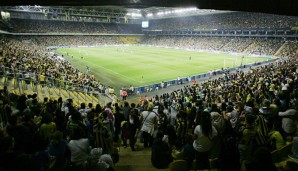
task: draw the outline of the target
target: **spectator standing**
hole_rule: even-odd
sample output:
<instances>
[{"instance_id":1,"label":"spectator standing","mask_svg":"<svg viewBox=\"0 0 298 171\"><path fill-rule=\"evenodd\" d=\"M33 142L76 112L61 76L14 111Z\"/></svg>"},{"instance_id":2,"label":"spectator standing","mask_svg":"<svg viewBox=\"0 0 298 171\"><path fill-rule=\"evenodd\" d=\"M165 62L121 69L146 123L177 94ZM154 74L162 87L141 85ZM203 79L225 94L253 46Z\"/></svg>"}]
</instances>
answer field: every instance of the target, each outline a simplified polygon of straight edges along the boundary
<instances>
[{"instance_id":1,"label":"spectator standing","mask_svg":"<svg viewBox=\"0 0 298 171\"><path fill-rule=\"evenodd\" d=\"M128 126L130 132L129 135L130 136L129 139L129 144L131 148L132 151L136 151L135 146L137 139L140 126L140 122L139 120L138 113L137 109L132 108L130 111L129 115ZM136 105L132 104L131 104L132 107Z\"/></svg>"},{"instance_id":2,"label":"spectator standing","mask_svg":"<svg viewBox=\"0 0 298 171\"><path fill-rule=\"evenodd\" d=\"M216 128L212 125L211 120L211 116L209 112L204 111L202 114L201 123L195 127L194 134L194 140L193 145L196 152L196 168L194 169L210 169L209 158L209 153L211 149L212 145L212 140L216 135L217 137L217 132Z\"/></svg>"},{"instance_id":3,"label":"spectator standing","mask_svg":"<svg viewBox=\"0 0 298 171\"><path fill-rule=\"evenodd\" d=\"M84 168L89 154L91 149L89 145L89 140L86 138L84 138L84 129L80 128L76 128L75 131L76 133L73 139L68 144L69 150L70 148L71 156L72 170L75 171L83 171Z\"/></svg>"},{"instance_id":4,"label":"spectator standing","mask_svg":"<svg viewBox=\"0 0 298 171\"><path fill-rule=\"evenodd\" d=\"M142 112L141 115L140 121L142 122L141 130L143 134L144 142L144 147L151 147L153 142L153 135L155 130L156 132L157 126L158 118L157 114L152 111L153 109L153 104L149 104L147 108L147 111L145 107L145 111Z\"/></svg>"},{"instance_id":5,"label":"spectator standing","mask_svg":"<svg viewBox=\"0 0 298 171\"><path fill-rule=\"evenodd\" d=\"M122 100L125 101L127 97L127 95L128 95L126 90L122 90L121 94L122 92Z\"/></svg>"}]
</instances>

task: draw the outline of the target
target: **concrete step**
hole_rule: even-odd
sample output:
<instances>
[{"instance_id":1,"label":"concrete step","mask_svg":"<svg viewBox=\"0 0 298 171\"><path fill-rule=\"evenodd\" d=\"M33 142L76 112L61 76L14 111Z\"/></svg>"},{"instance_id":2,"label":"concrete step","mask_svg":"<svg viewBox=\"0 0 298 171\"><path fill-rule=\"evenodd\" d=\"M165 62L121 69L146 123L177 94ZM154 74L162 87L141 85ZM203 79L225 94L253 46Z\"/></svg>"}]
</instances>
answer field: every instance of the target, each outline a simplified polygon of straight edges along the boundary
<instances>
[{"instance_id":1,"label":"concrete step","mask_svg":"<svg viewBox=\"0 0 298 171\"><path fill-rule=\"evenodd\" d=\"M114 169L118 171L157 171L155 170L164 171L169 171L169 169L157 169L151 165L151 148L144 148L142 143L139 143L139 142L135 145L137 146L136 151L131 151L131 149L130 147L124 148L125 147L120 147L119 156L119 162L115 164Z\"/></svg>"}]
</instances>

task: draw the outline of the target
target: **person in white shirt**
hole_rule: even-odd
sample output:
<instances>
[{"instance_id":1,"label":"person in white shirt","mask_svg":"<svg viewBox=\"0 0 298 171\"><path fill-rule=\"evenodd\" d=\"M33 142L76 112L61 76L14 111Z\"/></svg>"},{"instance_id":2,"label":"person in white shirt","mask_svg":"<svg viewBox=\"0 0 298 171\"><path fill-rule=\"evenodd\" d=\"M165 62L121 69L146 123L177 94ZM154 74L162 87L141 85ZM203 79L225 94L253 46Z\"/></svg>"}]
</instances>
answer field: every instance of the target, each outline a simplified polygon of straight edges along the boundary
<instances>
[{"instance_id":1,"label":"person in white shirt","mask_svg":"<svg viewBox=\"0 0 298 171\"><path fill-rule=\"evenodd\" d=\"M141 127L141 131L143 132L144 143L144 147L152 147L153 141L153 135L156 128L157 130L158 117L156 113L152 111L153 109L153 104L149 103L148 106L147 110L145 109L146 110L142 112L140 118L141 116L140 122L142 123Z\"/></svg>"},{"instance_id":2,"label":"person in white shirt","mask_svg":"<svg viewBox=\"0 0 298 171\"><path fill-rule=\"evenodd\" d=\"M290 108L292 109L289 109L283 112L279 112L279 114L278 115L282 117L282 128L287 135L291 135L290 136L295 134L297 130L297 122L298 124L297 118L297 114L298 114L296 110L294 108Z\"/></svg>"},{"instance_id":3,"label":"person in white shirt","mask_svg":"<svg viewBox=\"0 0 298 171\"><path fill-rule=\"evenodd\" d=\"M285 79L281 84L282 90L283 91L287 91L289 86L289 85Z\"/></svg>"},{"instance_id":4,"label":"person in white shirt","mask_svg":"<svg viewBox=\"0 0 298 171\"><path fill-rule=\"evenodd\" d=\"M79 170L84 168L87 161L87 159L91 150L90 146L89 145L89 141L87 138L83 138L84 136L84 129L80 128L76 128L75 133L76 131L75 138L68 143L68 146L71 153L71 161L74 165L74 168Z\"/></svg>"},{"instance_id":5,"label":"person in white shirt","mask_svg":"<svg viewBox=\"0 0 298 171\"><path fill-rule=\"evenodd\" d=\"M196 168L194 169L199 170L210 169L209 158L209 153L213 144L212 143L212 139L218 135L216 128L212 126L210 113L206 111L205 110L202 114L201 123L195 127L194 134L194 139L193 146L196 152Z\"/></svg>"}]
</instances>

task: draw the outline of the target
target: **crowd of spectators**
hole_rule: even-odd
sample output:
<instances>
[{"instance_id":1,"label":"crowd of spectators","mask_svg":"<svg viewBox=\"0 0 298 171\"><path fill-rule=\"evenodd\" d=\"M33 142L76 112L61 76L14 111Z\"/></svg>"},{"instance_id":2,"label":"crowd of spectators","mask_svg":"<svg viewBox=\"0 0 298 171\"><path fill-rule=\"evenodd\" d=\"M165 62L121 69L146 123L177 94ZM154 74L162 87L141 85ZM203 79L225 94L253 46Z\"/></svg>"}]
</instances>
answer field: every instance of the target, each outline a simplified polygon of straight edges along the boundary
<instances>
[{"instance_id":1,"label":"crowd of spectators","mask_svg":"<svg viewBox=\"0 0 298 171\"><path fill-rule=\"evenodd\" d=\"M245 51L245 50L253 41L252 39L236 38L231 38L229 42L221 49L221 51L226 52L233 52L240 53Z\"/></svg>"},{"instance_id":2,"label":"crowd of spectators","mask_svg":"<svg viewBox=\"0 0 298 171\"><path fill-rule=\"evenodd\" d=\"M278 56L287 57L295 57L295 56L297 53L298 46L297 41L293 41L289 40L290 41L286 41L283 48L281 50L278 54Z\"/></svg>"},{"instance_id":3,"label":"crowd of spectators","mask_svg":"<svg viewBox=\"0 0 298 171\"><path fill-rule=\"evenodd\" d=\"M160 46L177 47L185 49L202 49L206 50L215 51L219 50L230 40L228 39L222 38L218 38L190 37L170 36L156 36L154 37L147 37L144 41L140 42L143 44L156 46Z\"/></svg>"},{"instance_id":4,"label":"crowd of spectators","mask_svg":"<svg viewBox=\"0 0 298 171\"><path fill-rule=\"evenodd\" d=\"M218 13L214 13L194 16L181 17L158 19L149 19L149 30L211 30L218 29L257 28L289 28L296 27L298 23L297 17L293 16L286 16L260 13L242 12L222 12ZM138 34L142 33L141 24L132 24L110 23L93 22L75 21L42 20L22 19L11 19L9 22L9 28L18 33L78 33L95 34L93 33L102 34Z\"/></svg>"},{"instance_id":5,"label":"crowd of spectators","mask_svg":"<svg viewBox=\"0 0 298 171\"><path fill-rule=\"evenodd\" d=\"M99 153L105 154L102 160L95 156L95 167L105 167L112 170L111 164L118 161L113 145L120 140L124 146L129 139L131 151L139 150L135 147L136 138L140 138L144 143L144 148L152 148L151 162L155 168L167 168L172 159L183 159L187 161L189 169L210 169L209 158L218 158L217 169L239 170L241 166L249 170L264 169L276 170L269 151L282 148L297 135L298 79L298 62L297 58L281 61L244 72L240 71L233 73L225 73L219 78L192 85L186 85L182 88L166 94L157 95L152 98L140 98L139 102L122 104L114 103L109 103L105 106L82 103L80 107L73 106L72 100L59 98L57 101L45 99L44 102L37 102L36 95L26 95L17 96L8 93L6 88L2 90L0 98L2 102L1 109L8 118L8 124L2 132L0 137L1 147L1 167L7 170L41 170L51 167L58 170L64 167L68 160L72 170L78 170L93 165L86 159L91 155L90 150L96 148L102 148ZM266 155L266 162L253 160ZM142 137L138 136L141 131ZM56 163L52 162L56 159Z\"/></svg>"},{"instance_id":6,"label":"crowd of spectators","mask_svg":"<svg viewBox=\"0 0 298 171\"><path fill-rule=\"evenodd\" d=\"M26 83L30 85L30 81L35 83L42 82L43 84L54 85L65 88L71 88L76 87L77 90L84 91L96 90L101 93L109 95L109 85L105 85L98 80L94 78L94 74L90 72L79 71L78 69L73 67L70 63L54 54L50 50L46 50L46 47L53 46L97 46L111 44L123 44L119 36L48 36L19 36L18 39L12 38L6 38L1 40L1 63L2 73L5 73L10 78L15 76L26 79ZM200 50L217 51L255 55L279 55L283 57L291 57L297 54L298 41L271 40L267 40L255 38L222 38L216 37L212 38L200 37L161 36L160 36L156 37L144 37L140 43L146 45L176 47L184 49ZM71 54L64 54L66 55L71 56ZM281 50L277 52L280 48Z\"/></svg>"},{"instance_id":7,"label":"crowd of spectators","mask_svg":"<svg viewBox=\"0 0 298 171\"><path fill-rule=\"evenodd\" d=\"M14 77L19 78L25 79L27 84L33 83L36 84L38 83L44 85L53 85L65 88L69 87L76 86L77 90L89 91L92 89L98 90L101 92L105 90L105 86L99 81L94 78L94 74L87 73L83 71L80 71L63 58L60 57L48 50L43 46L38 46L31 43L29 44L23 42L21 38L17 40L18 39L10 39L6 38L1 40L0 53L2 57L0 61L1 67L1 71L2 75L6 75L10 79ZM57 39L53 38L52 43ZM44 39L40 37L41 41ZM48 39L50 42L51 38ZM103 40L104 38L99 39ZM62 41L58 41L57 43Z\"/></svg>"},{"instance_id":8,"label":"crowd of spectators","mask_svg":"<svg viewBox=\"0 0 298 171\"><path fill-rule=\"evenodd\" d=\"M121 42L118 36L57 36L39 36L37 37L23 37L24 40L28 39L33 40L33 43L37 44L37 45L45 47L54 46L92 46L111 45L115 45L115 44L119 45L123 44L122 40Z\"/></svg>"},{"instance_id":9,"label":"crowd of spectators","mask_svg":"<svg viewBox=\"0 0 298 171\"><path fill-rule=\"evenodd\" d=\"M200 15L194 16L180 17L161 19L154 19L150 20L150 29L155 30L208 30L219 29L240 28L289 28L298 26L297 20L298 22L297 17L291 16L285 16L269 14L260 13L242 12L227 12L225 13L219 13Z\"/></svg>"},{"instance_id":10,"label":"crowd of spectators","mask_svg":"<svg viewBox=\"0 0 298 171\"><path fill-rule=\"evenodd\" d=\"M98 34L136 34L141 33L141 26L136 24L130 24L110 23L106 23L84 22L83 21L77 22L73 21L41 20L19 19L13 19L10 21L11 25L11 27L15 30L12 32L23 33L75 33Z\"/></svg>"},{"instance_id":11,"label":"crowd of spectators","mask_svg":"<svg viewBox=\"0 0 298 171\"><path fill-rule=\"evenodd\" d=\"M94 78L94 74L81 71L75 68L68 62L46 49L46 47L53 46L90 46L88 45L97 46L111 44L123 44L119 36L58 36L19 36L18 39L12 38L6 38L1 40L1 64L2 72L11 77L17 76L30 80L35 83L42 81L44 84L60 86L65 88L74 85L82 91L97 90L101 93L109 94L109 86L102 83L98 80ZM266 40L254 38L220 38L216 37L212 38L200 37L158 36L153 37L146 37L142 39L141 44L157 46L177 47L184 49L218 51L234 53L265 55L280 55L283 57L291 57L297 54L298 41L270 40ZM281 51L277 52L281 47ZM28 85L31 81L27 81Z\"/></svg>"},{"instance_id":12,"label":"crowd of spectators","mask_svg":"<svg viewBox=\"0 0 298 171\"><path fill-rule=\"evenodd\" d=\"M245 53L249 54L262 55L274 55L281 46L283 45L284 41L274 40L269 40L271 39L266 40L262 39L255 39L257 40L253 40L252 44L245 50Z\"/></svg>"},{"instance_id":13,"label":"crowd of spectators","mask_svg":"<svg viewBox=\"0 0 298 171\"><path fill-rule=\"evenodd\" d=\"M48 170L62 171L67 170L80 171L84 168L88 168L88 170L96 170L113 171L113 162L117 162L119 159L117 152L113 151L113 144L110 146L103 146L102 141L106 144L113 142L111 137L112 132L106 128L110 123L113 128L112 123L107 118L101 119L108 116L108 107L102 108L99 104L94 107L91 103L87 105L83 102L80 107L74 107L72 103L72 99L62 99L54 100L45 98L43 102L38 102L36 94L26 96L22 95L18 96L8 93L6 88L1 91L0 98L2 103L1 107L2 115L7 117L7 125L0 132L0 142L1 146L0 155L1 160L0 165L1 170L13 171L22 170L29 170L33 171ZM100 119L97 115L102 112Z\"/></svg>"},{"instance_id":14,"label":"crowd of spectators","mask_svg":"<svg viewBox=\"0 0 298 171\"><path fill-rule=\"evenodd\" d=\"M172 156L177 159L192 160L196 159L197 162L196 169L206 169L210 168L209 162L203 164L205 160L212 156L219 159L219 168L229 170L240 170L240 164L248 170L261 169L253 167L272 167L272 160L269 151L283 147L287 141L291 141L293 136L297 136L297 111L298 103L297 99L298 95L297 83L298 79L297 74L298 69L297 64L297 57L292 59L274 64L251 70L246 73L241 72L226 74L219 78L214 80L210 80L198 85L186 86L170 94L163 94L152 99L152 103L158 105L158 109L170 108L170 112L163 110L158 110L158 116L162 118L165 113L169 119L168 123L173 125L176 131L174 135L178 136L181 130L181 126L189 127L195 139L193 142L193 152L187 151L183 148L188 147L186 139L182 146L182 155L175 150ZM270 162L256 161L251 158L260 150L265 152ZM181 138L176 138L175 144L169 143L169 147L181 148ZM212 128L209 124L209 128L204 134L204 126L207 122L211 122ZM185 131L182 140L182 142L187 135ZM273 138L275 142L274 145L270 144ZM209 116L206 122L205 114ZM210 137L205 141L204 136ZM259 147L265 147L265 149L259 149ZM214 150L218 152L218 154L214 154ZM169 132L165 131L166 137Z\"/></svg>"},{"instance_id":15,"label":"crowd of spectators","mask_svg":"<svg viewBox=\"0 0 298 171\"><path fill-rule=\"evenodd\" d=\"M209 158L218 158L217 168L224 170L240 170L240 167L250 170L276 170L270 155L271 151L281 148L292 141L297 135L298 79L297 41L271 40L240 38L215 38L193 37L162 36L158 37L147 37L140 43L148 45L176 47L191 49L245 53L263 55L274 55L283 46L279 54L290 59L280 61L245 72L241 71L234 73L225 72L220 78L206 81L200 84L186 85L178 90L150 98L140 96L139 102L119 104L117 102L109 103L104 106L83 103L79 106L74 106L72 99L61 99L55 100L45 98L43 102L38 102L36 94L26 96L22 95L18 96L8 92L7 87L0 91L2 118L6 118L8 123L0 133L0 170L16 171L21 170L46 170L50 168L54 170L81 170L85 168L96 170L113 170L113 163L119 160L114 145L120 142L125 148L129 139L129 145L132 151L138 150L136 143L137 139L144 143L144 148L151 148L152 152L151 159L152 165L157 168L166 168L175 159L182 159L187 161L188 169L210 169ZM50 46L121 44L117 37L100 36L96 37L78 36L56 36L2 38L0 46L0 72L9 76L19 76L43 83L59 81L62 86L74 83L83 86L88 85L95 88L104 86L91 75L86 74L76 69L68 62L44 48ZM273 19L264 14L257 14L253 18L247 14L227 13L225 17L236 23L242 21L234 25L215 14L210 15L218 19L216 24L212 23L206 24L206 29L212 28L223 22L224 27L250 26L269 27L286 27L296 24L292 17L278 16ZM47 26L55 31L61 29L60 23L54 27L41 22L32 27L34 31L41 32L47 30ZM75 23L72 28L65 27L67 32L81 32L85 29L77 28ZM83 24L89 30L96 32L96 25ZM176 26L184 28L179 21ZM101 25L102 31L109 27Z\"/></svg>"},{"instance_id":16,"label":"crowd of spectators","mask_svg":"<svg viewBox=\"0 0 298 171\"><path fill-rule=\"evenodd\" d=\"M149 45L159 46L176 47L184 49L202 50L213 51L217 51L233 53L240 53L252 55L262 55L271 56L276 54L281 47L285 44L284 49L278 54L282 54L283 57L294 56L297 52L297 41L287 41L280 39L271 39L251 38L239 38L235 37L231 38L223 37L193 37L186 36L188 37L178 36L151 36L153 37L148 37L141 42L142 44Z\"/></svg>"}]
</instances>

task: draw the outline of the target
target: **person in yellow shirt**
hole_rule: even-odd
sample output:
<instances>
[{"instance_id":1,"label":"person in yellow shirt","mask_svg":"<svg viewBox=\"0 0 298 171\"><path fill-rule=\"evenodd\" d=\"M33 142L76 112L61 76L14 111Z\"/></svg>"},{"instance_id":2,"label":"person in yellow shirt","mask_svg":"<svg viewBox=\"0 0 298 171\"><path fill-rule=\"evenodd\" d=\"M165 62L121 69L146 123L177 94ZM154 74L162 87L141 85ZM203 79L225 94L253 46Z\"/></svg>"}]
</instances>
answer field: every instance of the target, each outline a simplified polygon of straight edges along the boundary
<instances>
[{"instance_id":1,"label":"person in yellow shirt","mask_svg":"<svg viewBox=\"0 0 298 171\"><path fill-rule=\"evenodd\" d=\"M47 114L43 117L44 123L42 123L40 127L39 132L41 136L44 140L49 141L52 136L56 130L56 125L52 120L50 115L48 114Z\"/></svg>"},{"instance_id":2,"label":"person in yellow shirt","mask_svg":"<svg viewBox=\"0 0 298 171\"><path fill-rule=\"evenodd\" d=\"M42 85L46 84L45 83L45 77L44 73L41 73L39 76L39 83Z\"/></svg>"},{"instance_id":3,"label":"person in yellow shirt","mask_svg":"<svg viewBox=\"0 0 298 171\"><path fill-rule=\"evenodd\" d=\"M272 124L268 124L268 128L270 129L270 133L268 135L268 146L270 149L271 150L281 149L282 147L286 145L286 141L285 140L281 134L279 130L283 129L281 128L279 129L278 127L279 123L278 121L274 121Z\"/></svg>"},{"instance_id":4,"label":"person in yellow shirt","mask_svg":"<svg viewBox=\"0 0 298 171\"><path fill-rule=\"evenodd\" d=\"M274 95L275 87L276 87L273 81L269 86L269 94L271 99L273 99Z\"/></svg>"}]
</instances>

